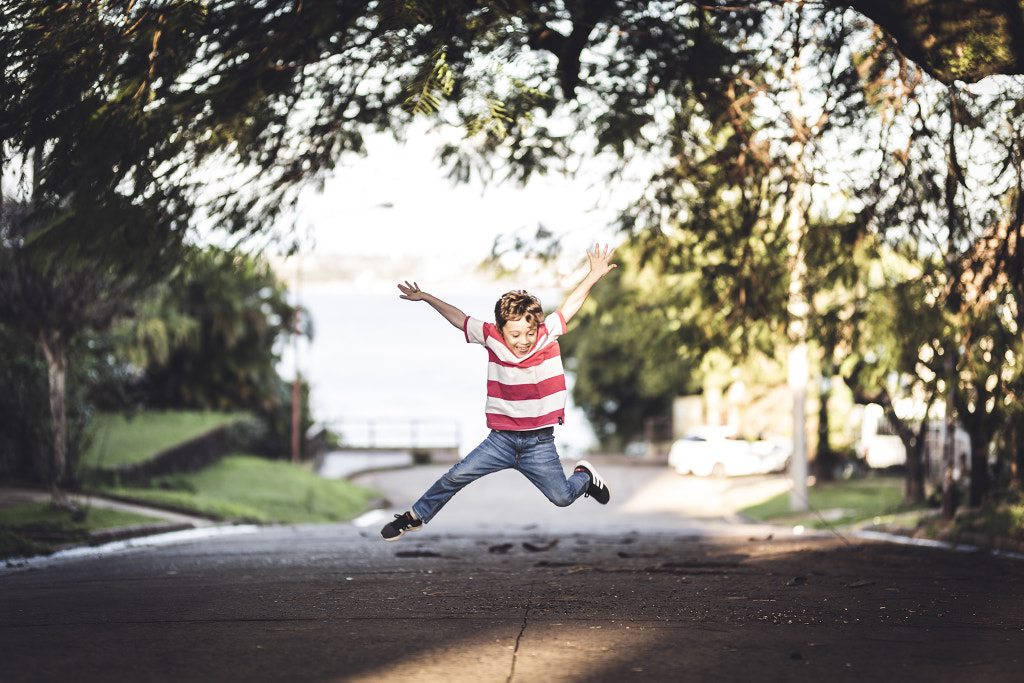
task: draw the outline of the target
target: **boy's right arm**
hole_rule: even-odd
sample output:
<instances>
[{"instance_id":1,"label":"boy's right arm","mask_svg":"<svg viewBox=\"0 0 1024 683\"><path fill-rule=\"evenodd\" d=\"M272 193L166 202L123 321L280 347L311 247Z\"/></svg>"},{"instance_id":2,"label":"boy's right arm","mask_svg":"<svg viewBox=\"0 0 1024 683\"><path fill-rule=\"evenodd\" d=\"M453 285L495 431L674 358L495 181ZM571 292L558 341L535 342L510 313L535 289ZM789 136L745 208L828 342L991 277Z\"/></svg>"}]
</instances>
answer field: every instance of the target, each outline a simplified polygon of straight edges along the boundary
<instances>
[{"instance_id":1,"label":"boy's right arm","mask_svg":"<svg viewBox=\"0 0 1024 683\"><path fill-rule=\"evenodd\" d=\"M407 281L403 284L398 284L398 287L401 292L400 298L412 301L425 301L454 326L461 330L464 329L465 322L468 316L459 309L421 290L415 282L411 284Z\"/></svg>"}]
</instances>

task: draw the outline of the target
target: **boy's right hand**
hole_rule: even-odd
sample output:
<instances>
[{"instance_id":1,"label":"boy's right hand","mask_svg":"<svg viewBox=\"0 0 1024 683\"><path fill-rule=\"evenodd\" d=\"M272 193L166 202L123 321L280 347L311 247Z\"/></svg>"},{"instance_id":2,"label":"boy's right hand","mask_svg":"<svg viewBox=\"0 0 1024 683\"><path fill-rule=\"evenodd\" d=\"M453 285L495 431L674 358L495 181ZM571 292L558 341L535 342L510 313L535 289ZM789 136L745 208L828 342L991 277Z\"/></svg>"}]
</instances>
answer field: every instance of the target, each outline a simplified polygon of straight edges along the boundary
<instances>
[{"instance_id":1,"label":"boy's right hand","mask_svg":"<svg viewBox=\"0 0 1024 683\"><path fill-rule=\"evenodd\" d=\"M407 281L397 285L401 293L400 298L412 301L425 301L438 312L456 328L463 329L467 318L466 314L457 308L421 290L416 282L411 284Z\"/></svg>"},{"instance_id":2,"label":"boy's right hand","mask_svg":"<svg viewBox=\"0 0 1024 683\"><path fill-rule=\"evenodd\" d=\"M423 300L425 297L425 293L420 290L418 284L414 282L411 285L407 280L404 284L400 283L397 286L402 293L399 298L415 301Z\"/></svg>"}]
</instances>

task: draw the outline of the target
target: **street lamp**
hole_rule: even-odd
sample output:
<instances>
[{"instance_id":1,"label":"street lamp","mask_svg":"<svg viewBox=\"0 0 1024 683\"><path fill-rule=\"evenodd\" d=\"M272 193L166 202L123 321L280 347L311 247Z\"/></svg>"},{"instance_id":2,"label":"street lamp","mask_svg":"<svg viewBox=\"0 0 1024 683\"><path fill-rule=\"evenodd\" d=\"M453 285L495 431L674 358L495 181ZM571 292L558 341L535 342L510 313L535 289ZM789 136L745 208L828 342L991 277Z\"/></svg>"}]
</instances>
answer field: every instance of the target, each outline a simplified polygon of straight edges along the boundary
<instances>
[{"instance_id":1,"label":"street lamp","mask_svg":"<svg viewBox=\"0 0 1024 683\"><path fill-rule=\"evenodd\" d=\"M788 382L793 398L793 452L790 460L789 473L791 479L790 500L790 510L794 512L805 512L808 508L807 478L806 415L805 409L807 384L809 379L808 351L806 344L798 343L790 352L788 362Z\"/></svg>"}]
</instances>

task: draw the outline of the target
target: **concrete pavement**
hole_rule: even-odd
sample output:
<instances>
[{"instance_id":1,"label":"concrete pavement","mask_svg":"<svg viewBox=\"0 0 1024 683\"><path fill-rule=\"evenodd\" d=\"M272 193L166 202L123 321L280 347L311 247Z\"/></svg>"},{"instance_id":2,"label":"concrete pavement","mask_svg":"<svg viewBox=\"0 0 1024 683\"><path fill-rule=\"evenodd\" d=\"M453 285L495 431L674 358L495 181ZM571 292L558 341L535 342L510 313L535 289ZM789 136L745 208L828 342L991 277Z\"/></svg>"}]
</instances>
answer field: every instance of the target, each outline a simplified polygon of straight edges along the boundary
<instances>
[{"instance_id":1,"label":"concrete pavement","mask_svg":"<svg viewBox=\"0 0 1024 683\"><path fill-rule=\"evenodd\" d=\"M522 478L491 476L462 491L430 527L392 544L379 540L377 523L262 528L207 538L188 538L0 569L0 680L7 681L439 681L841 681L1018 681L1024 642L1024 576L1020 562L989 555L896 545L828 534L794 536L791 529L729 523L696 494L679 499L675 482L654 471L628 473L600 468L615 487L611 506L584 499L564 510L548 505ZM434 472L395 472L378 481L400 509ZM698 510L703 520L665 506Z\"/></svg>"},{"instance_id":2,"label":"concrete pavement","mask_svg":"<svg viewBox=\"0 0 1024 683\"><path fill-rule=\"evenodd\" d=\"M380 541L374 529L332 526L262 528L252 533L128 549L104 555L45 562L18 570L0 571L0 681L415 681L419 682L600 681L1019 681L1024 640L1024 581L1019 563L993 557L832 537L718 538L666 533L564 534L515 529L501 533L417 533L393 544Z\"/></svg>"}]
</instances>

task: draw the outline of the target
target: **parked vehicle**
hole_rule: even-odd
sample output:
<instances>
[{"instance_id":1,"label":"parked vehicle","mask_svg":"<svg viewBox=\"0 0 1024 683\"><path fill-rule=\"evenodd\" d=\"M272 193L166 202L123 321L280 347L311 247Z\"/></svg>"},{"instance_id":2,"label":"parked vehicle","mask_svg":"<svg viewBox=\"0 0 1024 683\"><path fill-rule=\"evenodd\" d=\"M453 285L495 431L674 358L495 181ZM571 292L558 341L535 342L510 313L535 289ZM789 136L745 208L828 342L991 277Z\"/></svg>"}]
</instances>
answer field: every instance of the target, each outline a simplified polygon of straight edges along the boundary
<instances>
[{"instance_id":1,"label":"parked vehicle","mask_svg":"<svg viewBox=\"0 0 1024 683\"><path fill-rule=\"evenodd\" d=\"M882 407L876 404L870 404L865 406L861 428L861 437L856 449L867 465L873 469L884 469L904 466L906 462L906 449L891 423L885 416ZM946 429L943 419L932 419L928 423L924 436L924 461L926 473L931 479L936 480L942 476L943 466L943 456L946 440ZM970 462L971 443L968 433L958 425L954 433L954 444L953 477L959 478ZM913 429L918 430L916 424Z\"/></svg>"},{"instance_id":2,"label":"parked vehicle","mask_svg":"<svg viewBox=\"0 0 1024 683\"><path fill-rule=\"evenodd\" d=\"M761 439L748 441L723 428L704 428L677 440L672 445L668 459L669 463L678 473L720 477L771 473L784 471L787 467L793 446L783 441L773 441Z\"/></svg>"}]
</instances>

